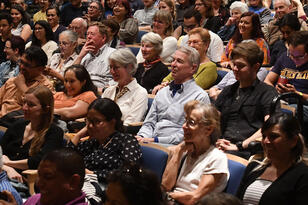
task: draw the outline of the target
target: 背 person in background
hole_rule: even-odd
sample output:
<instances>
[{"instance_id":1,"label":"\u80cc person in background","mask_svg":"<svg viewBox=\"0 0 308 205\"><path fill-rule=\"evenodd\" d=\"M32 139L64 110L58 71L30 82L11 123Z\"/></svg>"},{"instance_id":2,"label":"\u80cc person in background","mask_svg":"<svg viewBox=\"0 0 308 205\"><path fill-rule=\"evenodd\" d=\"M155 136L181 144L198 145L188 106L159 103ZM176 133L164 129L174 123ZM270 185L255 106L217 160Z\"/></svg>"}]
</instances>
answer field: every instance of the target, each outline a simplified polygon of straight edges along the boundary
<instances>
[{"instance_id":1,"label":"\u80cc person in background","mask_svg":"<svg viewBox=\"0 0 308 205\"><path fill-rule=\"evenodd\" d=\"M25 12L22 7L18 5L15 5L11 7L11 11L10 11L12 18L13 22L13 26L11 31L12 35L19 36L24 39L25 43L29 39L32 33L32 31L30 25L30 20L25 14Z\"/></svg>"}]
</instances>

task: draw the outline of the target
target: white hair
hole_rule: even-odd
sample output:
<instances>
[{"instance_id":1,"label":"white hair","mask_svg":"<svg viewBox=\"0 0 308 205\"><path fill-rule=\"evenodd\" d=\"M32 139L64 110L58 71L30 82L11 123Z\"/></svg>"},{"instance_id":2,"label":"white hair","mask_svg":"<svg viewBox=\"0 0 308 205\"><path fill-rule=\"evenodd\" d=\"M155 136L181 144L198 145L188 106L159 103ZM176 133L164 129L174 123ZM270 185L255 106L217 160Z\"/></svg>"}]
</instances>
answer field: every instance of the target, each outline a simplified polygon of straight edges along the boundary
<instances>
[{"instance_id":1,"label":"white hair","mask_svg":"<svg viewBox=\"0 0 308 205\"><path fill-rule=\"evenodd\" d=\"M288 6L292 5L291 4L290 0L273 0L273 5L274 5L279 2L283 3Z\"/></svg>"},{"instance_id":2,"label":"white hair","mask_svg":"<svg viewBox=\"0 0 308 205\"><path fill-rule=\"evenodd\" d=\"M236 9L240 10L240 11L242 14L249 11L249 9L246 3L244 3L240 1L236 1L232 3L230 7L230 15L232 15L232 10Z\"/></svg>"},{"instance_id":3,"label":"white hair","mask_svg":"<svg viewBox=\"0 0 308 205\"><path fill-rule=\"evenodd\" d=\"M109 59L110 60L116 61L118 63L122 65L127 69L128 65L132 65L131 71L128 72L133 76L135 73L137 69L137 61L135 56L131 51L129 48L121 48L116 50L110 54Z\"/></svg>"},{"instance_id":4,"label":"white hair","mask_svg":"<svg viewBox=\"0 0 308 205\"><path fill-rule=\"evenodd\" d=\"M159 34L157 34L153 32L148 32L148 33L143 35L141 39L141 42L147 42L151 43L154 47L154 49L157 53L159 55L161 54L163 47L163 41Z\"/></svg>"}]
</instances>

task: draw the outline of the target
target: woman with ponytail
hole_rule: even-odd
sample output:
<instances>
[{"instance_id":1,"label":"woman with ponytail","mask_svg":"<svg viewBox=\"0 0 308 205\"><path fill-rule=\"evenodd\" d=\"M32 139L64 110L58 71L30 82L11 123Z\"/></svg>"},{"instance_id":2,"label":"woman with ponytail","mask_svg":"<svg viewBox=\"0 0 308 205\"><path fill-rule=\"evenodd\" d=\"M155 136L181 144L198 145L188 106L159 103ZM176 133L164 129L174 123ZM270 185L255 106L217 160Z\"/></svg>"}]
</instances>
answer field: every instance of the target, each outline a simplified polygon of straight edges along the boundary
<instances>
[{"instance_id":1,"label":"woman with ponytail","mask_svg":"<svg viewBox=\"0 0 308 205\"><path fill-rule=\"evenodd\" d=\"M7 172L9 179L15 179L22 183L22 178L19 172L26 169L37 169L41 159L48 152L61 147L63 143L63 132L60 128L53 124L53 120L54 100L52 92L46 87L42 86L37 86L39 87L31 88L24 94L24 105L23 103L24 119L19 120L8 129L0 142L3 149L3 162L4 164L3 169Z\"/></svg>"}]
</instances>

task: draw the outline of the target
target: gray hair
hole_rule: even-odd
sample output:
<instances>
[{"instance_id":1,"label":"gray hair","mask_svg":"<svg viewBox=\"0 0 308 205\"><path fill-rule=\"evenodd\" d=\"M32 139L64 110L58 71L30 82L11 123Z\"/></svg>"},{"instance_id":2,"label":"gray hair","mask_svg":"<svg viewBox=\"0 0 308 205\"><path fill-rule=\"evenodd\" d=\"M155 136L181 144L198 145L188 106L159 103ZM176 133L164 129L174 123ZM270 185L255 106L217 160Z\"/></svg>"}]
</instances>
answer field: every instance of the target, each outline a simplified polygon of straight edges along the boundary
<instances>
[{"instance_id":1,"label":"gray hair","mask_svg":"<svg viewBox=\"0 0 308 205\"><path fill-rule=\"evenodd\" d=\"M82 26L85 28L87 28L88 25L86 20L80 17L76 17L78 18L74 18L72 21L76 20L80 22L81 22Z\"/></svg>"},{"instance_id":2,"label":"gray hair","mask_svg":"<svg viewBox=\"0 0 308 205\"><path fill-rule=\"evenodd\" d=\"M290 0L273 0L273 7L276 3L281 2L285 4L285 5L290 6L291 4Z\"/></svg>"},{"instance_id":3,"label":"gray hair","mask_svg":"<svg viewBox=\"0 0 308 205\"><path fill-rule=\"evenodd\" d=\"M240 10L240 11L242 14L249 11L249 9L246 3L244 3L240 1L236 1L232 3L230 7L230 15L233 15L231 14L232 10L236 9Z\"/></svg>"},{"instance_id":4,"label":"gray hair","mask_svg":"<svg viewBox=\"0 0 308 205\"><path fill-rule=\"evenodd\" d=\"M195 65L194 64L197 66L196 73L198 69L200 64L200 55L199 53L195 48L187 46L188 45L184 45L184 46L179 47L177 50L182 52L188 55L188 59L189 59L191 65Z\"/></svg>"},{"instance_id":5,"label":"gray hair","mask_svg":"<svg viewBox=\"0 0 308 205\"><path fill-rule=\"evenodd\" d=\"M96 0L91 0L93 1L90 1L88 5L90 6L91 3L96 3L98 6L100 11L103 12L104 12L104 9L100 1Z\"/></svg>"},{"instance_id":6,"label":"gray hair","mask_svg":"<svg viewBox=\"0 0 308 205\"><path fill-rule=\"evenodd\" d=\"M129 71L129 73L133 76L135 73L137 69L137 61L135 56L129 48L120 48L111 53L110 57L109 55L109 60L112 60L117 62L122 65L127 69L128 65L132 65L132 70Z\"/></svg>"},{"instance_id":7,"label":"gray hair","mask_svg":"<svg viewBox=\"0 0 308 205\"><path fill-rule=\"evenodd\" d=\"M147 43L146 42L153 44L154 48L154 50L158 53L156 54L160 55L163 49L163 41L159 34L157 34L153 32L150 32L142 36L141 40L141 44L143 42Z\"/></svg>"},{"instance_id":8,"label":"gray hair","mask_svg":"<svg viewBox=\"0 0 308 205\"><path fill-rule=\"evenodd\" d=\"M70 41L70 42L75 43L77 42L78 38L78 34L75 32L71 30L66 30L62 32L61 31L60 35L67 35Z\"/></svg>"}]
</instances>

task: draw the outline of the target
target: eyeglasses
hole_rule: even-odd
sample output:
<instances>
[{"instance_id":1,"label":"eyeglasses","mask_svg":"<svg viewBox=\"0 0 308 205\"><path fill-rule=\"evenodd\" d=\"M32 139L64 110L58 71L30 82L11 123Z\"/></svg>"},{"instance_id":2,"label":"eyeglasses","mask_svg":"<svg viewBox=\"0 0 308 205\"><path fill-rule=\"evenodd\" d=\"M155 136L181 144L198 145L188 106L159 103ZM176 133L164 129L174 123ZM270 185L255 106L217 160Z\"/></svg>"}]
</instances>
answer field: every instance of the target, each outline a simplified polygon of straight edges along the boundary
<instances>
[{"instance_id":1,"label":"eyeglasses","mask_svg":"<svg viewBox=\"0 0 308 205\"><path fill-rule=\"evenodd\" d=\"M97 10L100 9L94 6L90 6L87 8L91 9L95 9Z\"/></svg>"},{"instance_id":2,"label":"eyeglasses","mask_svg":"<svg viewBox=\"0 0 308 205\"><path fill-rule=\"evenodd\" d=\"M290 53L289 48L287 51L287 56L291 58L291 59L298 60L302 60L306 57L307 53L303 54L305 55L299 56L294 56L294 55Z\"/></svg>"},{"instance_id":3,"label":"eyeglasses","mask_svg":"<svg viewBox=\"0 0 308 205\"><path fill-rule=\"evenodd\" d=\"M189 30L191 30L195 28L196 26L196 24L189 25L185 25L184 23L184 29Z\"/></svg>"},{"instance_id":4,"label":"eyeglasses","mask_svg":"<svg viewBox=\"0 0 308 205\"><path fill-rule=\"evenodd\" d=\"M63 45L65 47L69 45L70 43L71 42L67 42L59 41L58 45L60 46Z\"/></svg>"},{"instance_id":5,"label":"eyeglasses","mask_svg":"<svg viewBox=\"0 0 308 205\"><path fill-rule=\"evenodd\" d=\"M33 31L40 31L44 29L43 27L38 27L33 29L35 30Z\"/></svg>"},{"instance_id":6,"label":"eyeglasses","mask_svg":"<svg viewBox=\"0 0 308 205\"><path fill-rule=\"evenodd\" d=\"M11 47L9 47L5 46L4 49L11 49Z\"/></svg>"},{"instance_id":7,"label":"eyeglasses","mask_svg":"<svg viewBox=\"0 0 308 205\"><path fill-rule=\"evenodd\" d=\"M197 126L199 124L204 124L207 122L203 121L196 121L190 118L185 118L185 122L188 127L193 128Z\"/></svg>"},{"instance_id":8,"label":"eyeglasses","mask_svg":"<svg viewBox=\"0 0 308 205\"><path fill-rule=\"evenodd\" d=\"M97 126L102 123L104 123L105 120L95 119L86 118L85 120L86 124L87 125L92 124L93 126Z\"/></svg>"}]
</instances>

